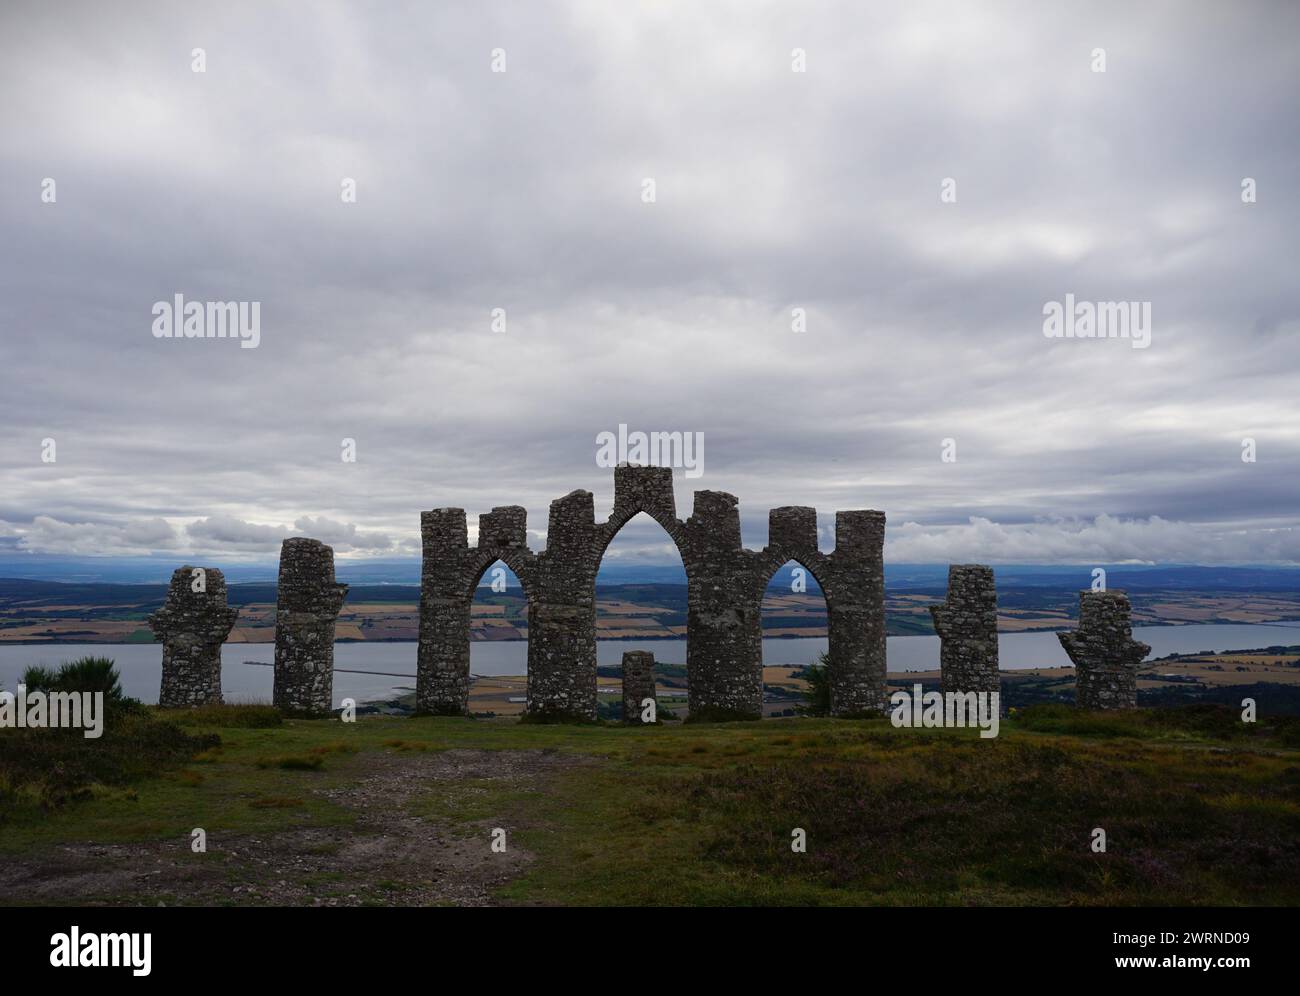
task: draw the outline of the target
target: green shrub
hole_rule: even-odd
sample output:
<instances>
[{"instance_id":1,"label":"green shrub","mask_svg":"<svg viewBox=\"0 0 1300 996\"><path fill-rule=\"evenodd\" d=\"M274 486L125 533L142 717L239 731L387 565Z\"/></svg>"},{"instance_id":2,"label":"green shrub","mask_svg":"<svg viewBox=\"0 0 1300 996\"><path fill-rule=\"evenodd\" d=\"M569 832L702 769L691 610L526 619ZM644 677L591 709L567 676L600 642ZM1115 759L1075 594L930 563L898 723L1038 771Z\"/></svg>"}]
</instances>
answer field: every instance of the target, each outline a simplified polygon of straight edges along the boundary
<instances>
[{"instance_id":1,"label":"green shrub","mask_svg":"<svg viewBox=\"0 0 1300 996\"><path fill-rule=\"evenodd\" d=\"M19 680L19 684L24 685L29 690L37 690L48 691L55 690L58 682L58 673L53 669L38 665L34 665L26 668Z\"/></svg>"},{"instance_id":2,"label":"green shrub","mask_svg":"<svg viewBox=\"0 0 1300 996\"><path fill-rule=\"evenodd\" d=\"M816 663L805 670L804 677L810 687L802 693L805 701L800 708L801 714L813 716L830 716L830 688L829 655L826 651L819 655Z\"/></svg>"},{"instance_id":3,"label":"green shrub","mask_svg":"<svg viewBox=\"0 0 1300 996\"><path fill-rule=\"evenodd\" d=\"M138 708L141 703L125 696L120 683L120 676L113 659L101 657L84 657L61 664L57 671L43 666L31 666L24 671L20 681L30 691L38 691L46 693L67 692L78 692L103 693L105 704L110 710Z\"/></svg>"}]
</instances>

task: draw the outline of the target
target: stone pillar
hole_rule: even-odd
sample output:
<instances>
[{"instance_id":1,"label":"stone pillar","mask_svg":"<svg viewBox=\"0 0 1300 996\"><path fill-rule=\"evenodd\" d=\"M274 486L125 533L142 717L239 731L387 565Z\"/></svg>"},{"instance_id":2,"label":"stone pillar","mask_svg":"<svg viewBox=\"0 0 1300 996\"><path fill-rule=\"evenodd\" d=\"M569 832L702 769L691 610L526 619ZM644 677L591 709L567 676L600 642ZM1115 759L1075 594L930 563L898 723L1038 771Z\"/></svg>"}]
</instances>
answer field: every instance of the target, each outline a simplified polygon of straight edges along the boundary
<instances>
[{"instance_id":1,"label":"stone pillar","mask_svg":"<svg viewBox=\"0 0 1300 996\"><path fill-rule=\"evenodd\" d=\"M944 692L1000 692L998 661L997 608L994 573L991 567L980 565L950 565L946 600L943 605L930 607L935 629L941 640L941 687Z\"/></svg>"},{"instance_id":2,"label":"stone pillar","mask_svg":"<svg viewBox=\"0 0 1300 996\"><path fill-rule=\"evenodd\" d=\"M222 572L216 568L184 566L173 572L164 605L147 619L156 639L163 643L162 676L159 705L168 708L221 704L221 648L237 617L238 609L227 606L227 589Z\"/></svg>"},{"instance_id":3,"label":"stone pillar","mask_svg":"<svg viewBox=\"0 0 1300 996\"><path fill-rule=\"evenodd\" d=\"M470 675L470 626L472 594L462 576L461 566L468 550L465 510L458 508L444 508L423 512L421 516L422 560L416 702L417 712L439 715L467 715Z\"/></svg>"},{"instance_id":4,"label":"stone pillar","mask_svg":"<svg viewBox=\"0 0 1300 996\"><path fill-rule=\"evenodd\" d=\"M622 680L623 720L625 724L640 725L643 700L656 698L656 686L654 668L655 662L653 653L644 651L625 651L622 658Z\"/></svg>"},{"instance_id":5,"label":"stone pillar","mask_svg":"<svg viewBox=\"0 0 1300 996\"><path fill-rule=\"evenodd\" d=\"M335 582L333 549L314 539L290 538L282 544L278 579L273 704L288 714L316 716L329 714L332 708L333 649L336 620L349 586Z\"/></svg>"},{"instance_id":6,"label":"stone pillar","mask_svg":"<svg viewBox=\"0 0 1300 996\"><path fill-rule=\"evenodd\" d=\"M760 618L761 555L742 550L737 498L722 492L696 491L693 513L686 524L688 593L688 718L693 721L761 719L762 712L762 652Z\"/></svg>"},{"instance_id":7,"label":"stone pillar","mask_svg":"<svg viewBox=\"0 0 1300 996\"><path fill-rule=\"evenodd\" d=\"M828 620L831 698L831 715L845 718L885 712L887 707L886 684L886 630L885 626L883 550L885 515L881 511L857 510L836 512L836 544L831 559L833 580L824 591L828 605Z\"/></svg>"},{"instance_id":8,"label":"stone pillar","mask_svg":"<svg viewBox=\"0 0 1300 996\"><path fill-rule=\"evenodd\" d=\"M1132 639L1130 601L1123 591L1085 591L1080 592L1080 620L1078 629L1056 634L1076 668L1076 704L1079 708L1104 710L1136 707L1136 668L1151 651L1150 646Z\"/></svg>"},{"instance_id":9,"label":"stone pillar","mask_svg":"<svg viewBox=\"0 0 1300 996\"><path fill-rule=\"evenodd\" d=\"M595 721L597 714L595 603L596 544L593 493L578 490L550 504L546 550L537 557L537 577L529 603L528 672L526 714L533 721Z\"/></svg>"}]
</instances>

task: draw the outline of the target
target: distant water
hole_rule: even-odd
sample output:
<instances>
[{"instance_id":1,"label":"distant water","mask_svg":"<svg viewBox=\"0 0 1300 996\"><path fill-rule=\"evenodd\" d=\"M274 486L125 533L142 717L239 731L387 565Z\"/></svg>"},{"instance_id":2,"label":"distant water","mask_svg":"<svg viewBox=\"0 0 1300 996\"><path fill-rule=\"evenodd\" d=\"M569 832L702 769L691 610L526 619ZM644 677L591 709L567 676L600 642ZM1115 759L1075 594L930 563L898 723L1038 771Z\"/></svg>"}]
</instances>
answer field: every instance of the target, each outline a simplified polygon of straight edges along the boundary
<instances>
[{"instance_id":1,"label":"distant water","mask_svg":"<svg viewBox=\"0 0 1300 996\"><path fill-rule=\"evenodd\" d=\"M13 690L24 668L34 664L53 665L85 655L109 656L117 662L126 693L147 702L156 702L160 683L161 646L157 644L116 644L112 645L29 645L0 647L0 687ZM414 689L417 644L405 643L340 643L335 645L335 663L336 671L334 683L335 706L345 696L363 702ZM1134 637L1152 646L1152 657L1201 651L1218 651L1300 643L1300 632L1295 625L1196 625L1135 628ZM226 644L223 649L223 692L228 702L270 701L273 669L244 662L273 663L273 644ZM999 638L1000 666L1008 670L1069 664L1054 632L1001 634ZM526 642L520 641L471 643L472 673L488 676L526 674ZM938 668L939 641L937 636L900 636L887 638L888 668L893 671L920 671ZM686 640L667 640L602 640L597 645L598 664L619 664L625 650L650 650L661 663L686 663ZM812 663L827 648L827 638L764 639L764 662L769 665Z\"/></svg>"}]
</instances>

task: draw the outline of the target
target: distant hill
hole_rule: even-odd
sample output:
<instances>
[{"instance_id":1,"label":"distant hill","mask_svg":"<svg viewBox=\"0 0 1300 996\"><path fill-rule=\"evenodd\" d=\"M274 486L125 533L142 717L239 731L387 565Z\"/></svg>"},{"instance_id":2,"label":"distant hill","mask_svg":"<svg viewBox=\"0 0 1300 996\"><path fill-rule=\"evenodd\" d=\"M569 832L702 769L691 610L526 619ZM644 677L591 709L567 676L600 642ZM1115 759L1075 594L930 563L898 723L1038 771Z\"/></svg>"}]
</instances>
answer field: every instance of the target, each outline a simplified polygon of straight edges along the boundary
<instances>
[{"instance_id":1,"label":"distant hill","mask_svg":"<svg viewBox=\"0 0 1300 996\"><path fill-rule=\"evenodd\" d=\"M1300 620L1300 571L1263 568L1170 567L1108 569L1108 586L1129 590L1135 625L1172 625L1194 623L1265 623ZM146 617L163 603L167 584L0 578L0 644L28 642L153 642ZM687 587L679 569L623 567L601 574L597 584L597 632L607 639L681 638L687 627ZM999 630L1005 632L1066 629L1077 619L1078 591L1091 583L1091 570L1056 567L998 568ZM339 574L351 587L336 629L338 640L378 641L415 640L419 631L419 586L412 581L370 580L379 571L340 569ZM922 635L933 633L929 607L944 599L947 568L931 565L902 565L886 571L886 627L889 635ZM788 565L774 575L763 603L762 628L767 636L792 638L826 636L826 603L810 573L798 586ZM527 636L527 605L517 580L507 572L507 588L497 593L485 584L476 591L470 633L473 640L521 640ZM273 578L243 580L233 571L228 599L241 610L231 641L265 642L274 638L276 586Z\"/></svg>"},{"instance_id":2,"label":"distant hill","mask_svg":"<svg viewBox=\"0 0 1300 996\"><path fill-rule=\"evenodd\" d=\"M1101 564L1097 565L994 565L999 588L1045 588L1082 590L1090 585L1092 568L1100 566L1106 570L1108 586L1133 591L1169 590L1226 591L1300 591L1300 567ZM220 567L232 584L275 583L279 566L274 560L251 563L225 562L213 557L95 558L35 555L20 556L9 553L0 555L0 578L56 582L128 585L141 584L167 584L173 570L188 560ZM337 567L338 580L355 585L419 585L420 560L416 558L378 560L339 560ZM669 565L625 565L608 561L600 567L599 584L686 584L685 572L680 563ZM942 591L946 585L948 564L885 564L886 585L889 590ZM774 577L773 587L788 588L788 567ZM507 571L509 583L517 584Z\"/></svg>"}]
</instances>

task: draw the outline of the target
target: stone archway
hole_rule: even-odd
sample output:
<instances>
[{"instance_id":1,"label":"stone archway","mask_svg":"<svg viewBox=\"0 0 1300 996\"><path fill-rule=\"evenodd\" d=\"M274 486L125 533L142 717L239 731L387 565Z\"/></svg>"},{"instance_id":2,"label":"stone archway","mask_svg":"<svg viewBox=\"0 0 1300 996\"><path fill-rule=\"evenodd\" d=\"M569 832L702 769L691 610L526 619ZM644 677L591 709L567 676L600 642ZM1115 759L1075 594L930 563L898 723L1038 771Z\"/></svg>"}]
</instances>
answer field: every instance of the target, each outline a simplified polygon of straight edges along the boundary
<instances>
[{"instance_id":1,"label":"stone archway","mask_svg":"<svg viewBox=\"0 0 1300 996\"><path fill-rule=\"evenodd\" d=\"M795 668L820 662L816 660L797 661L786 656L784 637L812 635L802 631L814 623L804 613L816 611L813 604L819 603L825 622L829 623L829 604L817 571L795 557L783 562L764 583L759 595L760 621L762 632L762 667L767 690L766 673L769 668L790 666ZM828 651L818 656L823 664L828 655ZM793 568L787 578L786 571Z\"/></svg>"},{"instance_id":2,"label":"stone archway","mask_svg":"<svg viewBox=\"0 0 1300 996\"><path fill-rule=\"evenodd\" d=\"M750 719L762 716L761 597L770 577L786 560L797 560L813 571L827 598L832 666L832 715L849 716L882 711L885 705L885 638L883 588L883 513L874 511L837 512L835 552L826 555L817 550L814 508L774 508L769 515L769 544L762 552L742 548L737 498L724 492L697 491L691 517L684 521L676 517L671 468L620 466L615 469L615 508L606 522L595 522L593 493L579 489L550 504L546 549L537 555L527 548L524 510L517 506L499 507L480 518L478 547L469 548L464 509L438 509L421 514L423 551L417 705L421 712L463 714L468 710L469 662L469 604L479 577L498 558L518 575L528 601L529 626L527 715L534 720L594 720L596 713L595 577L606 548L625 522L644 511L666 530L677 546L687 573L688 600L687 653L689 713L693 719Z\"/></svg>"},{"instance_id":3,"label":"stone archway","mask_svg":"<svg viewBox=\"0 0 1300 996\"><path fill-rule=\"evenodd\" d=\"M884 513L876 511L838 511L835 516L835 548L829 555L818 550L816 509L809 507L787 506L769 511L769 538L759 575L760 581L750 596L758 608L770 579L783 564L793 560L806 568L818 583L827 606L832 716L844 717L878 714L886 708L886 640L883 563Z\"/></svg>"},{"instance_id":4,"label":"stone archway","mask_svg":"<svg viewBox=\"0 0 1300 996\"><path fill-rule=\"evenodd\" d=\"M592 492L578 490L550 504L546 551L537 556L537 596L529 602L528 687L526 713L535 720L594 720L597 713L597 660L595 610L595 578L607 547L624 525L642 511L663 527L675 543L690 576L684 524L676 517L671 468L616 466L614 506L606 522L596 523Z\"/></svg>"},{"instance_id":5,"label":"stone archway","mask_svg":"<svg viewBox=\"0 0 1300 996\"><path fill-rule=\"evenodd\" d=\"M422 561L416 705L419 712L458 715L467 714L470 673L470 616L475 589L488 567L500 559L516 574L531 608L531 578L535 557L526 545L526 512L521 506L502 506L480 516L478 544L469 548L466 516L463 509L447 508L421 513Z\"/></svg>"}]
</instances>

